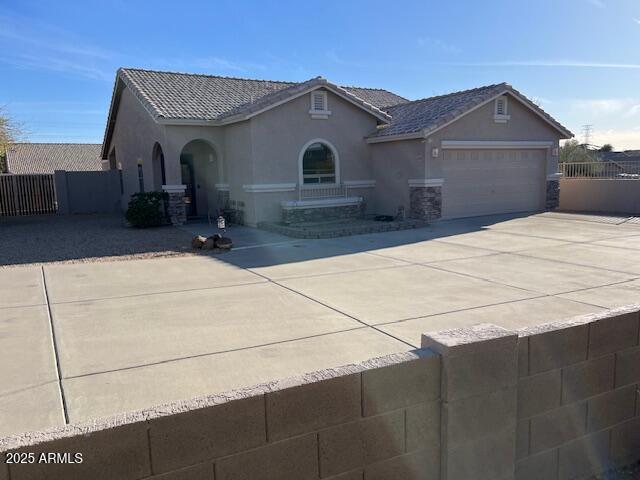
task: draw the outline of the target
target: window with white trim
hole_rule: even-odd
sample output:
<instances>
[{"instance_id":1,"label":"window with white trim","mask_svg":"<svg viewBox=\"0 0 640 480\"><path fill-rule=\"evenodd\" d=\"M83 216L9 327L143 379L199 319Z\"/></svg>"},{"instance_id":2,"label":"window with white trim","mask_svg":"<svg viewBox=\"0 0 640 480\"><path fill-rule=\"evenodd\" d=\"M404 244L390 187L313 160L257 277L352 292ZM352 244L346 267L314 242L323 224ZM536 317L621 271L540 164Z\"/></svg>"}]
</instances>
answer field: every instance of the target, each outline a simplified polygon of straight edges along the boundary
<instances>
[{"instance_id":1,"label":"window with white trim","mask_svg":"<svg viewBox=\"0 0 640 480\"><path fill-rule=\"evenodd\" d=\"M313 118L322 118L326 119L331 113L328 109L328 96L326 91L315 90L311 92L310 97L311 103L309 112Z\"/></svg>"},{"instance_id":2,"label":"window with white trim","mask_svg":"<svg viewBox=\"0 0 640 480\"><path fill-rule=\"evenodd\" d=\"M335 157L331 148L320 142L312 144L305 150L302 161L303 184L332 184L336 183L336 164Z\"/></svg>"},{"instance_id":3,"label":"window with white trim","mask_svg":"<svg viewBox=\"0 0 640 480\"><path fill-rule=\"evenodd\" d=\"M502 96L496 98L494 105L494 121L497 123L506 123L510 119L510 115L508 113L508 100L506 95Z\"/></svg>"}]
</instances>

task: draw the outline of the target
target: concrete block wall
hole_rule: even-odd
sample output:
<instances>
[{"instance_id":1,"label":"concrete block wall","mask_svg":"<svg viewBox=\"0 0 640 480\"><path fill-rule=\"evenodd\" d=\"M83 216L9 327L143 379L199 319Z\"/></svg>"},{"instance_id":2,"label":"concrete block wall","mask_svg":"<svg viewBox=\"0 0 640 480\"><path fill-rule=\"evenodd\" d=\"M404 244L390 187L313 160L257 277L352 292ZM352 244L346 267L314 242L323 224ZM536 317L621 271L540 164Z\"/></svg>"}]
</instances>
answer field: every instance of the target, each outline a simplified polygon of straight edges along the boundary
<instances>
[{"instance_id":1,"label":"concrete block wall","mask_svg":"<svg viewBox=\"0 0 640 480\"><path fill-rule=\"evenodd\" d=\"M269 480L325 479L330 480L558 480L587 478L612 467L640 461L640 305L513 332L487 324L422 335L423 349L231 392L157 407L80 425L0 439L0 480L46 479ZM59 465L46 464L6 465L4 451L30 452L38 457L41 452L83 453L83 464Z\"/></svg>"},{"instance_id":2,"label":"concrete block wall","mask_svg":"<svg viewBox=\"0 0 640 480\"><path fill-rule=\"evenodd\" d=\"M116 213L121 211L121 197L119 171L115 170L107 171L55 171L54 176L55 188L59 214Z\"/></svg>"},{"instance_id":3,"label":"concrete block wall","mask_svg":"<svg viewBox=\"0 0 640 480\"><path fill-rule=\"evenodd\" d=\"M610 468L640 460L640 405L639 401L640 377L640 321L637 306L604 314L584 317L522 331L518 346L520 362L518 378L516 464L515 478L519 480L587 478Z\"/></svg>"},{"instance_id":4,"label":"concrete block wall","mask_svg":"<svg viewBox=\"0 0 640 480\"><path fill-rule=\"evenodd\" d=\"M329 370L220 395L169 405L82 425L0 439L0 452L14 451L34 453L37 459L41 452L83 452L84 463L67 465L36 464L0 466L0 479L18 480L35 479L72 479L243 480L304 480L308 479L349 480L390 480L397 479L436 480L440 478L440 357L431 351L419 350Z\"/></svg>"}]
</instances>

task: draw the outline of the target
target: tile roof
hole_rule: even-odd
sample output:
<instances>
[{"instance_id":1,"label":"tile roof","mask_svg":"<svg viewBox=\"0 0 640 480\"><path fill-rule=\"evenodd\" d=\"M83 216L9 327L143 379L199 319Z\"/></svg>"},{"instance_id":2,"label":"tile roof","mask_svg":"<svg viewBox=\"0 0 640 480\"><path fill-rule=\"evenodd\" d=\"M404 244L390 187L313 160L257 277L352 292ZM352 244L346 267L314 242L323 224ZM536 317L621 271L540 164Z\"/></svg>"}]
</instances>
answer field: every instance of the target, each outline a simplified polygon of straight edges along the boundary
<instances>
[{"instance_id":1,"label":"tile roof","mask_svg":"<svg viewBox=\"0 0 640 480\"><path fill-rule=\"evenodd\" d=\"M595 152L602 160L607 161L622 162L629 161L636 162L640 162L640 150L629 150L625 151L599 152Z\"/></svg>"},{"instance_id":2,"label":"tile roof","mask_svg":"<svg viewBox=\"0 0 640 480\"><path fill-rule=\"evenodd\" d=\"M41 143L16 143L9 146L6 153L7 168L8 172L13 174L52 173L56 170L77 171L97 171L102 170L100 154L101 144Z\"/></svg>"},{"instance_id":3,"label":"tile roof","mask_svg":"<svg viewBox=\"0 0 640 480\"><path fill-rule=\"evenodd\" d=\"M523 95L506 83L501 83L448 94L403 103L384 109L391 115L392 120L388 126L381 128L368 138L376 138L390 136L433 131L452 121L473 108L503 93L510 93L541 115L545 119L567 135L572 136L571 132Z\"/></svg>"},{"instance_id":4,"label":"tile roof","mask_svg":"<svg viewBox=\"0 0 640 480\"><path fill-rule=\"evenodd\" d=\"M313 81L301 82L288 82L250 79L136 69L123 68L118 71L120 77L144 103L147 108L154 116L169 119L212 120L221 119L247 110L252 112L256 103L265 104L260 100L279 99L276 93L289 91ZM357 98L379 109L386 108L408 100L385 90L354 87L339 87Z\"/></svg>"},{"instance_id":5,"label":"tile roof","mask_svg":"<svg viewBox=\"0 0 640 480\"><path fill-rule=\"evenodd\" d=\"M368 137L373 141L382 141L387 137L398 135L428 133L456 119L473 108L496 96L507 92L516 97L569 138L573 136L571 132L523 95L506 83L496 84L435 97L411 101L386 90L349 86L338 86L319 76L304 82L290 82L250 79L127 68L120 68L118 72L107 125L102 156L106 158L115 122L120 94L125 85L135 94L153 117L160 119L182 121L220 121L225 123L240 120L269 106L293 97L307 89L320 85L341 95L375 115L387 124Z\"/></svg>"}]
</instances>

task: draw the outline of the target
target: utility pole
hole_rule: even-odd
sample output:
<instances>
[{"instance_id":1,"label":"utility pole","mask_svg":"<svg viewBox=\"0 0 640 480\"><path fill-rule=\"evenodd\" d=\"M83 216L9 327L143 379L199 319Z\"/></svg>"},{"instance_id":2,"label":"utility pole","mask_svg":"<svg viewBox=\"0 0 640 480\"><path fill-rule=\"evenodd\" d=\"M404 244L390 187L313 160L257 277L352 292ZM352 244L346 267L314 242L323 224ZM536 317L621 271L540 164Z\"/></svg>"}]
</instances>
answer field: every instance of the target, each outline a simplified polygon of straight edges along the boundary
<instances>
[{"instance_id":1,"label":"utility pole","mask_svg":"<svg viewBox=\"0 0 640 480\"><path fill-rule=\"evenodd\" d=\"M585 124L587 125L583 125L582 129L583 135L583 144L588 148L589 144L590 146L591 137L593 130L593 125L591 124Z\"/></svg>"}]
</instances>

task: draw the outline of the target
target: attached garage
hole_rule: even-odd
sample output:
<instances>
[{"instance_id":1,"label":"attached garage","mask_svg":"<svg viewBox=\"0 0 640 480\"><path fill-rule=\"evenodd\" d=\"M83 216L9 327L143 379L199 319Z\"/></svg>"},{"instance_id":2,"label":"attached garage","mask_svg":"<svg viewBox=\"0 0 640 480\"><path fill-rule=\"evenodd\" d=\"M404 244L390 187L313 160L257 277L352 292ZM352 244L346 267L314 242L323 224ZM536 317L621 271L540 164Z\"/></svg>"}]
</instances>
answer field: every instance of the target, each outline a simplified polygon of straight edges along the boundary
<instances>
[{"instance_id":1,"label":"attached garage","mask_svg":"<svg viewBox=\"0 0 640 480\"><path fill-rule=\"evenodd\" d=\"M558 161L560 140L571 138L573 134L533 102L507 84L498 84L395 105L385 110L393 118L388 126L379 127L376 133L366 139L371 144L376 188L377 209L391 215L404 208L410 217L428 221L510 213L536 212L557 207L559 199Z\"/></svg>"},{"instance_id":2,"label":"attached garage","mask_svg":"<svg viewBox=\"0 0 640 480\"><path fill-rule=\"evenodd\" d=\"M504 213L538 211L544 209L546 181L546 150L540 149L443 149L442 170L444 183L442 187L442 218L457 218Z\"/></svg>"}]
</instances>

